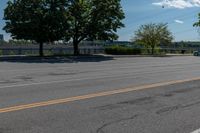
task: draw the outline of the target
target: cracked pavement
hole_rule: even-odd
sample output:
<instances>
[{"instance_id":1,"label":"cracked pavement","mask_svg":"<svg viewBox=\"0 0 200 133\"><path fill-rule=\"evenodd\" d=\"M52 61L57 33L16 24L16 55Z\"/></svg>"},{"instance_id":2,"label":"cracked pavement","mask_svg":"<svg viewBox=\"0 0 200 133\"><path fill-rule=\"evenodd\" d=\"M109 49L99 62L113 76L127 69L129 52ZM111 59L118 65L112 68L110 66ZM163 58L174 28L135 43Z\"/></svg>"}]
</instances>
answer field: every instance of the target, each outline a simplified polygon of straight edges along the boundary
<instances>
[{"instance_id":1,"label":"cracked pavement","mask_svg":"<svg viewBox=\"0 0 200 133\"><path fill-rule=\"evenodd\" d=\"M200 81L192 81L183 83L130 92L82 100L35 108L6 113L0 113L0 133L190 133L200 127ZM12 62L7 61L0 62L0 108L10 107L18 105L27 104L56 99L101 92L125 88L131 86L137 86L162 82L200 77L200 63L198 57L185 56L187 57L151 57L115 58L111 60L104 60L93 62L88 61L71 63L49 63L45 61L44 63Z\"/></svg>"}]
</instances>

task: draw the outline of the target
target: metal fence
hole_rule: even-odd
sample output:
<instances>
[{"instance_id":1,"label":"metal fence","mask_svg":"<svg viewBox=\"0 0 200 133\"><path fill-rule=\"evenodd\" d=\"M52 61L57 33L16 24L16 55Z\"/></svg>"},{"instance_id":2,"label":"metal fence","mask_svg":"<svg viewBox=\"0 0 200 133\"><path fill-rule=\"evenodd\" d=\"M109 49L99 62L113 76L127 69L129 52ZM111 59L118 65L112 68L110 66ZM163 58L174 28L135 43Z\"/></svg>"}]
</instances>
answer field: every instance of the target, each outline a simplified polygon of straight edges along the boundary
<instances>
[{"instance_id":1,"label":"metal fence","mask_svg":"<svg viewBox=\"0 0 200 133\"><path fill-rule=\"evenodd\" d=\"M37 45L0 45L0 55L39 55L39 46ZM73 48L72 46L62 45L44 45L44 54L47 55L69 55L73 54ZM79 50L81 55L82 54L88 55L95 54L104 54L105 52L105 48L102 46L80 46ZM180 53L184 54L191 53L194 51L199 50L199 48L163 48L156 50L160 53L169 53L176 54ZM141 49L144 51L148 51L148 49ZM149 50L150 52L150 49Z\"/></svg>"},{"instance_id":2,"label":"metal fence","mask_svg":"<svg viewBox=\"0 0 200 133\"><path fill-rule=\"evenodd\" d=\"M8 46L10 47L0 47L0 55L38 55L39 53L39 48L36 46L31 46L19 47L14 46L12 47ZM44 54L47 55L68 55L73 54L73 47L59 46L48 46L44 47ZM81 47L79 48L80 54L88 54L86 55L95 54L103 54L105 50L104 49L103 47L97 47L93 46L95 47Z\"/></svg>"}]
</instances>

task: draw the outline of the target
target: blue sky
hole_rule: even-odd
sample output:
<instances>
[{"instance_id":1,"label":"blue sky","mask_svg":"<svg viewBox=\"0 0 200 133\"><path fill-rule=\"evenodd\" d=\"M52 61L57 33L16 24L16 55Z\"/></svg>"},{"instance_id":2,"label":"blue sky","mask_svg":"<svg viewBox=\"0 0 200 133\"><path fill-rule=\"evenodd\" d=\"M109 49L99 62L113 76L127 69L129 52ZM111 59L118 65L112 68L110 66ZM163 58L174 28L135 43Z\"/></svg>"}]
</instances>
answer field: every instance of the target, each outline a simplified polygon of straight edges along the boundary
<instances>
[{"instance_id":1,"label":"blue sky","mask_svg":"<svg viewBox=\"0 0 200 133\"><path fill-rule=\"evenodd\" d=\"M200 40L200 36L197 31L197 29L192 26L194 22L198 21L198 17L197 14L200 13L200 0L122 0L122 6L126 15L126 19L123 21L126 27L119 30L118 32L119 36L119 40L125 41L129 41L134 35L134 31L138 29L138 27L142 24L163 22L164 23L168 23L169 28L172 32L176 41L182 41L180 40L189 41L195 41ZM2 29L5 24L3 20L3 10L6 6L6 4L8 0L0 0L0 33L4 34L6 40L10 39L9 38L9 34L6 34ZM164 5L164 8L161 7Z\"/></svg>"}]
</instances>

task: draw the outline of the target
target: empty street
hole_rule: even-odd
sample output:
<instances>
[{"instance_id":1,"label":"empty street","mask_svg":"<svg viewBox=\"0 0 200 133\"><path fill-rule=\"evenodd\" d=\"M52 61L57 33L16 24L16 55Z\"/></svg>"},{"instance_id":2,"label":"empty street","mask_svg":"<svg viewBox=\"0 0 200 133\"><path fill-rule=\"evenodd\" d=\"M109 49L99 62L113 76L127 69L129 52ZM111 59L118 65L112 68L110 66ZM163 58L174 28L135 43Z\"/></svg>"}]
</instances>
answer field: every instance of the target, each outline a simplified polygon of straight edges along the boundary
<instances>
[{"instance_id":1,"label":"empty street","mask_svg":"<svg viewBox=\"0 0 200 133\"><path fill-rule=\"evenodd\" d=\"M200 127L200 88L200 66L199 57L186 56L168 57L122 57L100 56L93 57L63 58L61 57L53 59L44 58L42 59L32 58L8 59L0 61L0 133L98 133L192 133L196 133Z\"/></svg>"}]
</instances>

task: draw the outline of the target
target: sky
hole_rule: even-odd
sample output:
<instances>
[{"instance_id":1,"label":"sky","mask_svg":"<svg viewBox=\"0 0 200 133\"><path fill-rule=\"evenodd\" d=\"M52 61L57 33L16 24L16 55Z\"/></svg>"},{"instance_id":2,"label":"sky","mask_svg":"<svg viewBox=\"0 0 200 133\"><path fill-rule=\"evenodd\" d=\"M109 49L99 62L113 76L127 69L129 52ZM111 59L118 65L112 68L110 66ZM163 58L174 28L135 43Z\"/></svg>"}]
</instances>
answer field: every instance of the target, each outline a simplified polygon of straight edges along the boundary
<instances>
[{"instance_id":1,"label":"sky","mask_svg":"<svg viewBox=\"0 0 200 133\"><path fill-rule=\"evenodd\" d=\"M121 0L122 7L125 13L126 18L122 21L125 25L125 27L123 28L118 30L119 40L122 41L130 41L131 38L134 37L134 32L138 29L140 25L144 24L153 23L168 23L169 30L171 31L174 37L174 41L200 41L200 34L198 33L198 29L193 27L193 23L197 22L198 20L198 13L200 13L200 0ZM4 27L5 23L3 20L3 13L6 6L6 4L8 0L0 0L0 34L4 34L5 40L6 40L10 39L10 35L4 32L2 29Z\"/></svg>"}]
</instances>

